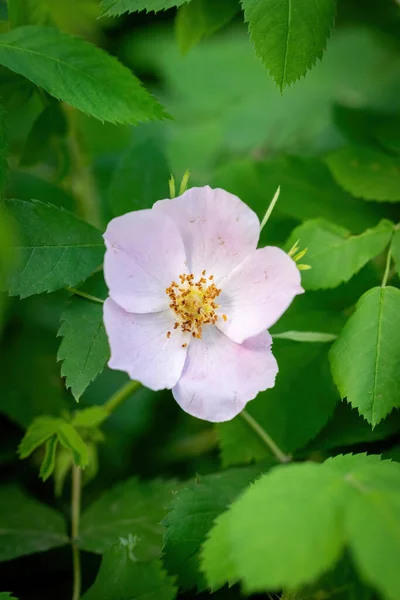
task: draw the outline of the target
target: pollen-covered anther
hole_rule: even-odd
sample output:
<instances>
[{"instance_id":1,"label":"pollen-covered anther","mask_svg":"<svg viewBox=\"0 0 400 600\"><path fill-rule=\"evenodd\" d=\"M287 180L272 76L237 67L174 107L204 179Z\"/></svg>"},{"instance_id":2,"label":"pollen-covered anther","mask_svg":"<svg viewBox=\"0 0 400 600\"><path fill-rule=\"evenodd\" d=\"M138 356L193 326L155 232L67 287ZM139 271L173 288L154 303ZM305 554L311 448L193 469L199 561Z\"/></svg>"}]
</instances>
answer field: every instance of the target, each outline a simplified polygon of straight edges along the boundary
<instances>
[{"instance_id":1,"label":"pollen-covered anther","mask_svg":"<svg viewBox=\"0 0 400 600\"><path fill-rule=\"evenodd\" d=\"M170 301L169 305L174 311L178 318L174 325L174 329L180 327L183 332L190 333L193 338L201 338L203 326L207 324L215 324L218 319L216 312L219 306L214 300L220 295L221 291L213 282L214 277L212 275L206 278L206 270L203 270L200 278L196 282L193 274L181 274L178 278L180 282L179 284L173 281L166 291ZM222 318L226 321L227 317L223 314Z\"/></svg>"}]
</instances>

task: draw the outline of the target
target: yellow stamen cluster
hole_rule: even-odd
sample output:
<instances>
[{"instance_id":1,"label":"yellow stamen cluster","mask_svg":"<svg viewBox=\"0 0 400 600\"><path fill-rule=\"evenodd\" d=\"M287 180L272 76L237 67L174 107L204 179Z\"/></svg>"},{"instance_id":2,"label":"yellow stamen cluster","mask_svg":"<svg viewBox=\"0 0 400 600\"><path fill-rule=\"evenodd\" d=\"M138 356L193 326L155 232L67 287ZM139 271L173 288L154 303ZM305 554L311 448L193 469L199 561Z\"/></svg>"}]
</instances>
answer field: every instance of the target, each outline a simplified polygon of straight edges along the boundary
<instances>
[{"instance_id":1,"label":"yellow stamen cluster","mask_svg":"<svg viewBox=\"0 0 400 600\"><path fill-rule=\"evenodd\" d=\"M217 287L213 281L214 277L212 275L207 278L205 269L200 278L196 282L193 274L183 274L179 275L179 283L173 281L166 291L170 301L170 308L172 308L177 316L177 320L174 324L174 330L180 327L183 332L188 332L195 338L202 338L202 327L207 324L215 324L218 319L216 312L219 306L215 301L222 291ZM167 332L167 337L171 338L171 332ZM227 319L226 314L221 316L226 321ZM182 346L186 347L187 343Z\"/></svg>"}]
</instances>

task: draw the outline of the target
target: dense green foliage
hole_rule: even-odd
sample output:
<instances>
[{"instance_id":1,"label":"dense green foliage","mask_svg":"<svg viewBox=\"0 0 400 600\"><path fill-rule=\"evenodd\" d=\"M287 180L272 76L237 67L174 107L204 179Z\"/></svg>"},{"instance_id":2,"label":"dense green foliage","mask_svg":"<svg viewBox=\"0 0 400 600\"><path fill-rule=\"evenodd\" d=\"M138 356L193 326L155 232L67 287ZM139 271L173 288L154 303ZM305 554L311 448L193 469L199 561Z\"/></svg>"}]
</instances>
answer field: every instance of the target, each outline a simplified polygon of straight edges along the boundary
<instances>
[{"instance_id":1,"label":"dense green foliage","mask_svg":"<svg viewBox=\"0 0 400 600\"><path fill-rule=\"evenodd\" d=\"M0 600L163 600L269 598L288 600L400 600L400 285L400 44L400 5L392 0L0 0L0 334L1 338L0 457ZM103 270L105 229L111 218L149 207L175 190L189 169L189 186L219 186L239 196L262 218L279 185L280 197L260 237L260 247L276 244L288 252L297 247L304 291L271 330L279 371L274 388L262 392L233 420L216 425L190 417L175 404L170 391L151 392L107 366L110 350L103 322L103 303L107 296Z\"/></svg>"}]
</instances>

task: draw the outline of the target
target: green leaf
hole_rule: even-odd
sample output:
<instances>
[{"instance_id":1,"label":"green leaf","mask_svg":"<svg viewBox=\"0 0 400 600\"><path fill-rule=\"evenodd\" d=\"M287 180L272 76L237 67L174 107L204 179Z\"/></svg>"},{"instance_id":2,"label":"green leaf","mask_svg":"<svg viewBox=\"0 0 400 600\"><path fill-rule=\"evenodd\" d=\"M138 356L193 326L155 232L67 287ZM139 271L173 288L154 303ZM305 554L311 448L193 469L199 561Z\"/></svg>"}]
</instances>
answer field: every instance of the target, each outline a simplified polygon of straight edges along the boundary
<instances>
[{"instance_id":1,"label":"green leaf","mask_svg":"<svg viewBox=\"0 0 400 600\"><path fill-rule=\"evenodd\" d=\"M331 415L339 398L329 371L326 345L319 343L301 343L295 344L287 340L276 340L273 345L273 351L279 366L279 371L274 389L259 394L245 409L267 432L284 453L291 453L305 446L309 440L315 436L326 423ZM216 425L224 466L246 463L272 456L270 450L240 416L230 421Z\"/></svg>"},{"instance_id":2,"label":"green leaf","mask_svg":"<svg viewBox=\"0 0 400 600\"><path fill-rule=\"evenodd\" d=\"M106 551L102 560L99 572L93 585L84 595L82 600L175 600L177 593L177 589L174 585L173 579L167 575L160 560L155 560L145 564L136 562L135 547L131 547L124 540Z\"/></svg>"},{"instance_id":3,"label":"green leaf","mask_svg":"<svg viewBox=\"0 0 400 600\"><path fill-rule=\"evenodd\" d=\"M366 200L387 201L400 201L400 169L397 157L390 155L369 147L353 145L335 151L326 157L326 161L336 181L346 190L355 196Z\"/></svg>"},{"instance_id":4,"label":"green leaf","mask_svg":"<svg viewBox=\"0 0 400 600\"><path fill-rule=\"evenodd\" d=\"M210 36L229 22L239 10L239 3L235 0L219 0L217 4L212 0L192 0L187 4L183 4L180 8L177 13L175 24L175 32L179 48L183 54L197 44L204 38Z\"/></svg>"},{"instance_id":5,"label":"green leaf","mask_svg":"<svg viewBox=\"0 0 400 600\"><path fill-rule=\"evenodd\" d=\"M74 295L61 317L62 324L57 335L63 338L61 342L57 357L59 361L63 361L61 369L62 376L66 378L66 387L71 389L72 394L77 401L90 383L101 373L109 356L109 347L103 321L103 308L102 304ZM82 290L87 293L102 298L106 297L107 291L102 273L98 273L85 283Z\"/></svg>"},{"instance_id":6,"label":"green leaf","mask_svg":"<svg viewBox=\"0 0 400 600\"><path fill-rule=\"evenodd\" d=\"M166 528L164 539L163 558L168 572L178 575L180 588L187 589L197 586L199 591L206 589L206 583L203 576L199 571L199 555L201 546L216 517L223 512L242 490L262 472L261 466L254 466L246 468L228 470L221 473L198 477L175 496L169 508L169 512L163 523Z\"/></svg>"},{"instance_id":7,"label":"green leaf","mask_svg":"<svg viewBox=\"0 0 400 600\"><path fill-rule=\"evenodd\" d=\"M22 460L27 457L48 440L55 434L57 433L61 423L64 422L60 419L49 416L42 416L36 418L31 424L27 430L23 439L19 447L19 455Z\"/></svg>"},{"instance_id":8,"label":"green leaf","mask_svg":"<svg viewBox=\"0 0 400 600\"><path fill-rule=\"evenodd\" d=\"M62 209L36 201L28 202L13 199L4 202L10 214L20 226L21 245L13 246L14 251L18 253L18 266L10 276L8 284L9 294L24 297L40 293L53 291L60 288L76 285L87 278L95 268L101 264L104 253L104 245L100 231L74 215Z\"/></svg>"},{"instance_id":9,"label":"green leaf","mask_svg":"<svg viewBox=\"0 0 400 600\"><path fill-rule=\"evenodd\" d=\"M53 472L55 468L56 458L56 452L58 444L58 439L56 434L46 441L45 450L45 455L41 465L40 472L40 476L44 482L47 480Z\"/></svg>"},{"instance_id":10,"label":"green leaf","mask_svg":"<svg viewBox=\"0 0 400 600\"><path fill-rule=\"evenodd\" d=\"M267 68L282 92L289 85L302 77L321 58L334 23L336 4L334 0L284 0L280 2L273 0L242 0L245 19L249 24L250 37L254 45L256 54Z\"/></svg>"},{"instance_id":11,"label":"green leaf","mask_svg":"<svg viewBox=\"0 0 400 600\"><path fill-rule=\"evenodd\" d=\"M102 0L101 4L102 10L103 8L102 16L113 16L111 17L119 16L125 13L130 13L145 10L149 12L153 11L156 12L179 6L191 0Z\"/></svg>"},{"instance_id":12,"label":"green leaf","mask_svg":"<svg viewBox=\"0 0 400 600\"><path fill-rule=\"evenodd\" d=\"M166 512L165 508L171 501L172 491L178 487L173 482L153 481L148 483L139 482L135 477L113 487L105 493L83 513L81 521L79 547L84 550L101 554L121 537L128 538L129 535L140 538L141 542L137 549L136 554L137 559L141 561L151 560L159 556L162 545L163 528L160 524Z\"/></svg>"},{"instance_id":13,"label":"green leaf","mask_svg":"<svg viewBox=\"0 0 400 600\"><path fill-rule=\"evenodd\" d=\"M340 482L334 472L321 465L309 463L277 467L257 481L232 506L229 512L228 533L231 559L247 592L278 590L283 587L292 589L310 582L326 570L333 566L339 557L345 543L343 528L338 525L337 516L341 501L339 492ZM212 558L208 556L209 543L214 557L218 540L212 538L219 533L213 529L203 548L202 564L211 588L222 584L221 573L214 579L214 572L208 569ZM222 548L226 548L226 541L222 540ZM231 573L226 573L226 581Z\"/></svg>"},{"instance_id":14,"label":"green leaf","mask_svg":"<svg viewBox=\"0 0 400 600\"><path fill-rule=\"evenodd\" d=\"M364 294L357 304L355 313L351 316L339 337L330 350L330 358L332 374L342 398L346 398L373 427L388 415L394 407L400 407L400 341L397 333L400 327L400 290L392 287L379 288L375 287Z\"/></svg>"},{"instance_id":15,"label":"green leaf","mask_svg":"<svg viewBox=\"0 0 400 600\"><path fill-rule=\"evenodd\" d=\"M17 600L17 598L16 597L11 595L11 592L0 592L0 600Z\"/></svg>"},{"instance_id":16,"label":"green leaf","mask_svg":"<svg viewBox=\"0 0 400 600\"><path fill-rule=\"evenodd\" d=\"M392 254L397 271L397 272L400 276L400 230L398 229L397 229L394 234L391 247L392 249Z\"/></svg>"},{"instance_id":17,"label":"green leaf","mask_svg":"<svg viewBox=\"0 0 400 600\"><path fill-rule=\"evenodd\" d=\"M389 509L389 498L398 505L398 488L400 481L400 465L387 461L381 461L379 456L360 454L338 456L322 464L304 463L276 467L248 488L217 521L203 547L202 566L212 589L232 580L240 580L246 593L278 590L283 588L290 591L311 583L334 566L345 546L349 544L358 560L361 541L355 538L364 535L361 574L365 575L368 563L376 562L370 582L386 592L391 590L388 597L394 599L393 590L399 589L400 576L395 561L389 560L398 554L398 536L399 516ZM378 558L382 552L389 565L378 574L383 559ZM219 552L225 555L221 566L216 559ZM366 505L375 510L375 515L362 510ZM387 523L386 527L379 523L379 518ZM380 524L380 534L374 536ZM354 518L358 529L354 532ZM356 511L359 506L361 515Z\"/></svg>"},{"instance_id":18,"label":"green leaf","mask_svg":"<svg viewBox=\"0 0 400 600\"><path fill-rule=\"evenodd\" d=\"M368 227L373 227L381 216L376 206L368 205L344 191L333 179L326 165L316 158L283 157L256 164L256 180L263 198L272 197L278 185L281 185L281 192L277 207L279 211L300 221L317 218L322 218L346 228L356 233L360 233Z\"/></svg>"},{"instance_id":19,"label":"green leaf","mask_svg":"<svg viewBox=\"0 0 400 600\"><path fill-rule=\"evenodd\" d=\"M232 556L231 550L230 531L231 519L230 510L220 515L216 520L213 527L210 532L208 538L203 546L200 558L200 565L203 572L212 591L219 589L226 583L231 586L239 581L239 577L236 564Z\"/></svg>"},{"instance_id":20,"label":"green leaf","mask_svg":"<svg viewBox=\"0 0 400 600\"><path fill-rule=\"evenodd\" d=\"M75 414L71 422L74 427L93 428L99 427L109 416L109 414L106 409L102 406L92 406L79 411Z\"/></svg>"},{"instance_id":21,"label":"green leaf","mask_svg":"<svg viewBox=\"0 0 400 600\"><path fill-rule=\"evenodd\" d=\"M57 431L58 439L61 445L72 453L75 464L83 469L88 465L89 461L88 449L85 443L74 427L70 424L65 422L61 424Z\"/></svg>"},{"instance_id":22,"label":"green leaf","mask_svg":"<svg viewBox=\"0 0 400 600\"><path fill-rule=\"evenodd\" d=\"M400 500L399 493L400 477L396 477L397 488L390 492L377 492L373 490L358 498L354 498L347 508L346 524L351 548L355 562L364 580L374 586L387 598L391 600L397 600L399 596L400 582L399 572L394 557L400 556Z\"/></svg>"},{"instance_id":23,"label":"green leaf","mask_svg":"<svg viewBox=\"0 0 400 600\"><path fill-rule=\"evenodd\" d=\"M369 229L357 236L352 236L349 231L319 218L318 220L308 221L298 227L293 231L287 244L287 249L300 239L300 248L308 248L304 261L313 268L302 273L302 284L305 289L318 289L335 287L348 280L360 270L364 265L382 252L389 243L393 232L393 223L386 220L381 221L376 227Z\"/></svg>"},{"instance_id":24,"label":"green leaf","mask_svg":"<svg viewBox=\"0 0 400 600\"><path fill-rule=\"evenodd\" d=\"M108 192L109 202L114 215L118 216L134 210L149 208L158 200L169 197L168 182L170 171L165 155L159 142L149 137L134 144L132 148L128 150L117 167Z\"/></svg>"},{"instance_id":25,"label":"green leaf","mask_svg":"<svg viewBox=\"0 0 400 600\"><path fill-rule=\"evenodd\" d=\"M18 487L10 485L0 488L0 560L5 561L25 555L44 551L67 544L69 540L66 533L66 524L62 515L56 511L22 492Z\"/></svg>"},{"instance_id":26,"label":"green leaf","mask_svg":"<svg viewBox=\"0 0 400 600\"><path fill-rule=\"evenodd\" d=\"M395 411L373 429L369 425L364 418L359 415L358 411L346 402L339 402L332 417L326 425L319 433L306 447L304 452L308 454L312 452L341 447L343 448L358 444L385 439L397 433L400 428L400 411Z\"/></svg>"},{"instance_id":27,"label":"green leaf","mask_svg":"<svg viewBox=\"0 0 400 600\"><path fill-rule=\"evenodd\" d=\"M115 58L80 38L76 38L49 27L25 26L0 35L0 64L25 77L58 99L62 100L84 112L103 121L135 124L139 121L162 118L164 114L162 107L142 86L137 78Z\"/></svg>"},{"instance_id":28,"label":"green leaf","mask_svg":"<svg viewBox=\"0 0 400 600\"><path fill-rule=\"evenodd\" d=\"M318 332L300 331L285 331L285 332L273 334L272 338L279 339L287 339L292 341L303 342L310 342L314 343L323 342L331 342L338 338L336 334Z\"/></svg>"},{"instance_id":29,"label":"green leaf","mask_svg":"<svg viewBox=\"0 0 400 600\"><path fill-rule=\"evenodd\" d=\"M19 455L21 459L27 458L31 454L39 447L46 442L46 451L40 473L42 478L47 479L54 469L54 465L56 448L56 443L53 438L60 442L62 446L71 452L75 463L82 468L86 467L89 461L87 447L73 425L60 418L56 418L48 416L43 416L35 419L29 427L19 447Z\"/></svg>"}]
</instances>

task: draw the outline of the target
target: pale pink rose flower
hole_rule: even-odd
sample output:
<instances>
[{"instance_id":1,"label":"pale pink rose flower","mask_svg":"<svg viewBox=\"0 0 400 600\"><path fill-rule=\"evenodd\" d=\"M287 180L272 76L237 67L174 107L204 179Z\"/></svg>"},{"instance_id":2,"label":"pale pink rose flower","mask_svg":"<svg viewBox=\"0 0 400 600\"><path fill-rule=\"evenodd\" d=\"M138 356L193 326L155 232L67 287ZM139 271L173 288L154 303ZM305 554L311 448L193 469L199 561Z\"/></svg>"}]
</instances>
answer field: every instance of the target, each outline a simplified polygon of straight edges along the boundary
<instances>
[{"instance_id":1,"label":"pale pink rose flower","mask_svg":"<svg viewBox=\"0 0 400 600\"><path fill-rule=\"evenodd\" d=\"M104 270L109 296L104 305L104 321L111 348L110 368L123 371L152 390L171 389L175 399L184 410L193 416L213 422L232 420L259 392L273 387L278 369L277 363L271 351L271 336L267 331L287 309L296 295L303 292L296 264L284 251L276 247L257 248L261 225L256 214L237 197L223 190L206 187L190 189L178 198L157 201L151 209L132 212L111 220L104 235L106 246Z\"/></svg>"}]
</instances>

